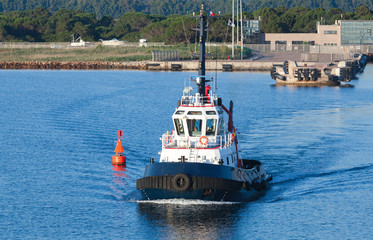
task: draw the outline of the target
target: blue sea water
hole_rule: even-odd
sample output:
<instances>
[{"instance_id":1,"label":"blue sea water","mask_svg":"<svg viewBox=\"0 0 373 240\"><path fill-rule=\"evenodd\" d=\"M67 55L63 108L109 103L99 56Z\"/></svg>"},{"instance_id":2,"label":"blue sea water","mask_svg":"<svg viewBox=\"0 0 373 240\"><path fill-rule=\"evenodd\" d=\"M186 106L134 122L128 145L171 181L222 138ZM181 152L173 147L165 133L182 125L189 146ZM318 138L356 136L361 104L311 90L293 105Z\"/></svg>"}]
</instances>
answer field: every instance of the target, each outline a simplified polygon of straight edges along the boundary
<instances>
[{"instance_id":1,"label":"blue sea water","mask_svg":"<svg viewBox=\"0 0 373 240\"><path fill-rule=\"evenodd\" d=\"M372 239L373 229L373 65L368 65L364 73L344 87L275 87L268 73L235 72L231 73L207 73L218 80L218 88L224 104L234 101L234 123L239 132L242 156L262 161L266 170L273 175L274 180L267 194L255 202L243 203L228 203L178 200L146 202L140 201L134 182L143 175L144 168L151 157L157 158L161 146L160 135L172 128L171 116L182 93L185 79L196 73L186 72L107 71L44 71L0 70L0 239ZM120 128L124 133L124 144L127 168L115 168L111 164L117 133Z\"/></svg>"}]
</instances>

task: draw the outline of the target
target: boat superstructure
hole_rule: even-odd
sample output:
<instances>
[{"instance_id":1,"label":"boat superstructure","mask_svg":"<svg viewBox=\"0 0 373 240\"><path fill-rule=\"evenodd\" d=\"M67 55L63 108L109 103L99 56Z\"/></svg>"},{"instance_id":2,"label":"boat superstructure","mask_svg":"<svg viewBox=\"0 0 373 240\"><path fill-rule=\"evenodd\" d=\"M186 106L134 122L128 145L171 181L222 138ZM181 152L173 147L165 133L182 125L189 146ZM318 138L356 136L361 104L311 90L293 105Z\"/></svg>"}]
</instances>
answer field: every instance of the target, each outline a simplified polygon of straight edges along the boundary
<instances>
[{"instance_id":1,"label":"boat superstructure","mask_svg":"<svg viewBox=\"0 0 373 240\"><path fill-rule=\"evenodd\" d=\"M181 198L188 199L196 199L222 201L249 201L255 199L265 192L272 177L266 173L261 163L255 160L241 159L236 131L233 125L233 105L231 101L228 109L223 105L222 100L215 93L216 88L213 79L206 79L205 70L204 48L205 44L205 29L206 17L203 13L203 6L200 15L200 61L199 75L189 80L196 83L197 89L195 90L189 85L184 88L183 94L172 117L174 129L163 134L161 139L162 145L159 162L155 163L153 158L150 164L146 166L144 177L137 180L136 184L144 200Z\"/></svg>"},{"instance_id":2,"label":"boat superstructure","mask_svg":"<svg viewBox=\"0 0 373 240\"><path fill-rule=\"evenodd\" d=\"M231 112L221 103L221 99L213 95L202 96L197 92L194 96L189 93L183 95L180 104L173 114L172 118L174 126L174 130L164 134L162 137L162 150L160 158L160 162L189 162L198 163L219 164L229 166L241 166L237 149L236 133L235 133L232 121ZM230 120L228 120L228 130L226 126L224 114L228 114ZM190 88L185 88L190 92Z\"/></svg>"}]
</instances>

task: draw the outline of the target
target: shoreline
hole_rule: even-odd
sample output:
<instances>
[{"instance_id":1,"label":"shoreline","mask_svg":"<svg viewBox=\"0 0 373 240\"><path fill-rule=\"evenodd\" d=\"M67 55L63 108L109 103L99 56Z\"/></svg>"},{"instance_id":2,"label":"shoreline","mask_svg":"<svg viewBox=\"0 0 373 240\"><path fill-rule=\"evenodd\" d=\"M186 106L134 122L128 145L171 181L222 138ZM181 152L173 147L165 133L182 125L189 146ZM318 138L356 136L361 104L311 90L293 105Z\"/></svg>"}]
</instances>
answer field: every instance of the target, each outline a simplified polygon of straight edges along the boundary
<instances>
[{"instance_id":1,"label":"shoreline","mask_svg":"<svg viewBox=\"0 0 373 240\"><path fill-rule=\"evenodd\" d=\"M41 70L140 70L163 71L193 71L198 70L198 61L193 60L193 61L150 61L117 62L97 61L74 61L70 62L64 61L0 61L0 69ZM266 62L238 60L220 60L216 61L210 60L212 61L206 61L206 71L269 71L272 67L273 64L277 64L281 62Z\"/></svg>"},{"instance_id":2,"label":"shoreline","mask_svg":"<svg viewBox=\"0 0 373 240\"><path fill-rule=\"evenodd\" d=\"M34 70L106 70L104 69L111 70L109 69L118 70L125 70L129 69L142 70L146 70L146 65L142 62L112 62L90 61L74 61L70 62L64 61L0 61L0 69L14 69L27 70L25 69Z\"/></svg>"},{"instance_id":3,"label":"shoreline","mask_svg":"<svg viewBox=\"0 0 373 240\"><path fill-rule=\"evenodd\" d=\"M42 61L34 60L32 61L0 61L0 69L19 69L62 70L139 70L162 71L197 71L199 62L195 60L155 61L148 60L138 61L71 61ZM329 54L317 54L317 61L302 61L301 53L265 53L254 55L251 59L241 60L206 60L206 71L270 71L274 64L282 64L287 60L291 60L296 61L300 64L306 64L310 66L321 65L325 65L333 61Z\"/></svg>"}]
</instances>

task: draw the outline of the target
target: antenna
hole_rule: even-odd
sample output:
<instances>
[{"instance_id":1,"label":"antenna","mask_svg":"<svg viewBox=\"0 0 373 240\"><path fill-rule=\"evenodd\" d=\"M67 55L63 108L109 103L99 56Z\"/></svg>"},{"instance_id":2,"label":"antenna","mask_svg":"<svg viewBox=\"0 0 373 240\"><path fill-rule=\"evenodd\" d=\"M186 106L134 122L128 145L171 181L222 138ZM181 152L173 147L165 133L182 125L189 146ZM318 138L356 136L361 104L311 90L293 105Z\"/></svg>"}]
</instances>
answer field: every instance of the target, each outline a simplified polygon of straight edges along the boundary
<instances>
[{"instance_id":1,"label":"antenna","mask_svg":"<svg viewBox=\"0 0 373 240\"><path fill-rule=\"evenodd\" d=\"M216 58L215 56L216 62L215 76L214 87L214 93L218 92L217 91L217 66L218 52L218 48L216 45Z\"/></svg>"},{"instance_id":2,"label":"antenna","mask_svg":"<svg viewBox=\"0 0 373 240\"><path fill-rule=\"evenodd\" d=\"M232 0L232 60L234 57L234 26L235 28L234 19L234 0Z\"/></svg>"},{"instance_id":3,"label":"antenna","mask_svg":"<svg viewBox=\"0 0 373 240\"><path fill-rule=\"evenodd\" d=\"M205 68L206 62L205 64L206 40L206 32L210 30L212 30L207 28L207 17L205 13L204 15L204 6L202 3L200 13L196 18L199 18L200 21L199 28L193 28L192 30L200 31L199 32L199 57L198 74L198 78L197 76L195 80L192 81L196 81L198 88L198 92L203 98L205 95L205 90L206 82L210 82L212 80L206 80L205 72Z\"/></svg>"},{"instance_id":4,"label":"antenna","mask_svg":"<svg viewBox=\"0 0 373 240\"><path fill-rule=\"evenodd\" d=\"M240 0L240 12L241 32L240 31L241 37L241 60L243 60L243 25L242 10L242 0Z\"/></svg>"},{"instance_id":5,"label":"antenna","mask_svg":"<svg viewBox=\"0 0 373 240\"><path fill-rule=\"evenodd\" d=\"M195 16L200 19L200 24L199 28L193 29L199 31L199 58L198 73L199 77L195 79L198 86L198 92L201 96L205 96L205 81L206 83L205 76L205 48L206 36L205 31L207 31L206 24L206 17L204 14L204 6L202 3L199 16Z\"/></svg>"}]
</instances>

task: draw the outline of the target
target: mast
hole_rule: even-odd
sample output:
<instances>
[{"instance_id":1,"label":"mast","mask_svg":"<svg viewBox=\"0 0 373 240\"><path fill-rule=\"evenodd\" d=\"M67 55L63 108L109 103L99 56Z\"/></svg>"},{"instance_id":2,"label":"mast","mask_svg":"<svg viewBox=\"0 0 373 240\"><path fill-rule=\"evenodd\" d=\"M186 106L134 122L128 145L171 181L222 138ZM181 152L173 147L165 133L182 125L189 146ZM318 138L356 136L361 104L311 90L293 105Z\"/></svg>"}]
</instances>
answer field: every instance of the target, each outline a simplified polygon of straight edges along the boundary
<instances>
[{"instance_id":1,"label":"mast","mask_svg":"<svg viewBox=\"0 0 373 240\"><path fill-rule=\"evenodd\" d=\"M240 0L240 13L241 17L240 15L241 29L241 60L243 60L243 24L242 9L242 0Z\"/></svg>"},{"instance_id":2,"label":"mast","mask_svg":"<svg viewBox=\"0 0 373 240\"><path fill-rule=\"evenodd\" d=\"M237 24L237 30L236 28L237 34L237 46L239 46L239 0L237 0L237 16L236 14L237 22L236 20Z\"/></svg>"},{"instance_id":3,"label":"mast","mask_svg":"<svg viewBox=\"0 0 373 240\"><path fill-rule=\"evenodd\" d=\"M198 87L198 91L201 97L205 95L205 46L206 36L205 32L206 16L203 15L204 9L204 5L202 4L199 17L200 19L200 26L199 30L200 34L199 41L199 73L198 71L199 77L199 81L197 80Z\"/></svg>"},{"instance_id":4,"label":"mast","mask_svg":"<svg viewBox=\"0 0 373 240\"><path fill-rule=\"evenodd\" d=\"M234 22L234 0L232 0L232 24L231 22L232 30L232 61L234 57L234 25L235 27Z\"/></svg>"}]
</instances>

